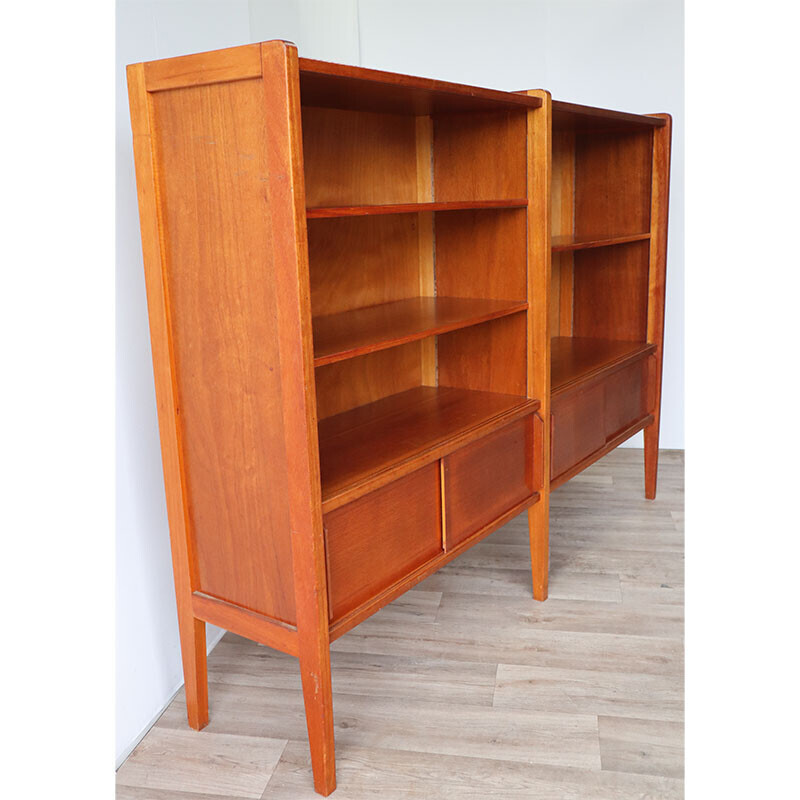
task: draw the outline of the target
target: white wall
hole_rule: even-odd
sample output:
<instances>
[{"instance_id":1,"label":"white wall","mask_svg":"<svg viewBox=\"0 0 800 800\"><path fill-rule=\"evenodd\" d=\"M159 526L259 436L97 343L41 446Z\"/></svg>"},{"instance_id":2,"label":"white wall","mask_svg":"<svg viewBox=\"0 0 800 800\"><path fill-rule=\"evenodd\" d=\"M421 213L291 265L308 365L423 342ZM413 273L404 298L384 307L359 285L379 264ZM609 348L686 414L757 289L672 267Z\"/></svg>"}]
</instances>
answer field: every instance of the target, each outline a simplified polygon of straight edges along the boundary
<instances>
[{"instance_id":1,"label":"white wall","mask_svg":"<svg viewBox=\"0 0 800 800\"><path fill-rule=\"evenodd\" d=\"M669 111L674 117L674 128L662 433L662 447L683 449L683 6L678 0L320 0L119 0L117 23L117 462L117 757L123 758L182 682L150 353L124 64L275 38L296 42L301 55L503 89L548 88L556 98L643 113ZM209 645L213 647L221 632L209 630Z\"/></svg>"}]
</instances>

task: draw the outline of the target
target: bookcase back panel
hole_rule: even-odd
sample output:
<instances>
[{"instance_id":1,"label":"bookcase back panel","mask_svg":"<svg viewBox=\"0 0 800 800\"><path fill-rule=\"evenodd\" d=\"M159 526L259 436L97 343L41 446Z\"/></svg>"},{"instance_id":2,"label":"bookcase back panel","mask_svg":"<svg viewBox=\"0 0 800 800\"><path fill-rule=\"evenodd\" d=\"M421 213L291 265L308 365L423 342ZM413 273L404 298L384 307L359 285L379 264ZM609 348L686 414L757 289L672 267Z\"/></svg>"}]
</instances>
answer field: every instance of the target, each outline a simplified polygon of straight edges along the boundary
<instances>
[{"instance_id":1,"label":"bookcase back panel","mask_svg":"<svg viewBox=\"0 0 800 800\"><path fill-rule=\"evenodd\" d=\"M423 357L425 340L423 340L319 367L315 370L318 419L322 419L403 391L423 385Z\"/></svg>"},{"instance_id":2,"label":"bookcase back panel","mask_svg":"<svg viewBox=\"0 0 800 800\"><path fill-rule=\"evenodd\" d=\"M296 621L292 572L285 567L292 559L287 502L286 435L281 408L281 366L278 348L276 288L263 176L267 174L263 84L257 79L154 92L152 126L162 228L163 266L177 403L193 588L285 622Z\"/></svg>"},{"instance_id":3,"label":"bookcase back panel","mask_svg":"<svg viewBox=\"0 0 800 800\"><path fill-rule=\"evenodd\" d=\"M418 214L394 214L382 216L308 220L308 234L312 315L319 316L414 297L420 295L420 223Z\"/></svg>"},{"instance_id":4,"label":"bookcase back panel","mask_svg":"<svg viewBox=\"0 0 800 800\"><path fill-rule=\"evenodd\" d=\"M433 117L434 200L441 201L510 199L525 199L527 191L526 168L527 150L525 113L513 112L495 112L491 113L439 115Z\"/></svg>"},{"instance_id":5,"label":"bookcase back panel","mask_svg":"<svg viewBox=\"0 0 800 800\"><path fill-rule=\"evenodd\" d=\"M516 300L525 300L527 296L527 248L526 211L522 209L509 210L481 210L437 213L435 222L436 276L436 293L445 296Z\"/></svg>"},{"instance_id":6,"label":"bookcase back panel","mask_svg":"<svg viewBox=\"0 0 800 800\"><path fill-rule=\"evenodd\" d=\"M403 203L417 202L416 122L415 117L312 107L302 107L302 122L306 199L307 207Z\"/></svg>"},{"instance_id":7,"label":"bookcase back panel","mask_svg":"<svg viewBox=\"0 0 800 800\"><path fill-rule=\"evenodd\" d=\"M549 328L551 336L572 336L574 264L572 252L552 253L549 317Z\"/></svg>"},{"instance_id":8,"label":"bookcase back panel","mask_svg":"<svg viewBox=\"0 0 800 800\"><path fill-rule=\"evenodd\" d=\"M652 131L578 134L575 139L575 235L615 236L649 231L652 157Z\"/></svg>"},{"instance_id":9,"label":"bookcase back panel","mask_svg":"<svg viewBox=\"0 0 800 800\"><path fill-rule=\"evenodd\" d=\"M551 198L551 233L553 237L574 235L575 226L575 133L571 130L556 130L552 136ZM552 336L568 336L572 335L573 271L573 257L571 252L552 252L550 312L549 327Z\"/></svg>"},{"instance_id":10,"label":"bookcase back panel","mask_svg":"<svg viewBox=\"0 0 800 800\"><path fill-rule=\"evenodd\" d=\"M551 196L551 231L553 236L567 235L574 233L575 210L575 134L571 131L556 131L552 135Z\"/></svg>"},{"instance_id":11,"label":"bookcase back panel","mask_svg":"<svg viewBox=\"0 0 800 800\"><path fill-rule=\"evenodd\" d=\"M525 396L527 391L527 315L523 312L514 315L438 336L438 380L440 386L496 392L506 394Z\"/></svg>"},{"instance_id":12,"label":"bookcase back panel","mask_svg":"<svg viewBox=\"0 0 800 800\"><path fill-rule=\"evenodd\" d=\"M649 241L637 242L576 252L574 256L574 308L573 335L577 337L593 337L631 341L646 341L649 258Z\"/></svg>"}]
</instances>

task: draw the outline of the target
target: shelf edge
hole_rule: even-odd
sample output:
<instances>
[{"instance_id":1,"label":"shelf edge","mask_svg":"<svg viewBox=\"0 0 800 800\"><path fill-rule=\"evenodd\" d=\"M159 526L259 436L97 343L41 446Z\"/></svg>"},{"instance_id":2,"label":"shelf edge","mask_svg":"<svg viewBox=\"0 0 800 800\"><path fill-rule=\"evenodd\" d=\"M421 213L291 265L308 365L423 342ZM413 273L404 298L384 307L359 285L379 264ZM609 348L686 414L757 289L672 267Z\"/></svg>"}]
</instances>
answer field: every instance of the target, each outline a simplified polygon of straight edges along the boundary
<instances>
[{"instance_id":1,"label":"shelf edge","mask_svg":"<svg viewBox=\"0 0 800 800\"><path fill-rule=\"evenodd\" d=\"M314 364L315 368L403 345L434 336L448 333L528 311L528 301L521 301L516 304L507 308L483 314L470 318L466 321L457 321L436 326L412 333L394 337L367 344L314 357Z\"/></svg>"}]
</instances>

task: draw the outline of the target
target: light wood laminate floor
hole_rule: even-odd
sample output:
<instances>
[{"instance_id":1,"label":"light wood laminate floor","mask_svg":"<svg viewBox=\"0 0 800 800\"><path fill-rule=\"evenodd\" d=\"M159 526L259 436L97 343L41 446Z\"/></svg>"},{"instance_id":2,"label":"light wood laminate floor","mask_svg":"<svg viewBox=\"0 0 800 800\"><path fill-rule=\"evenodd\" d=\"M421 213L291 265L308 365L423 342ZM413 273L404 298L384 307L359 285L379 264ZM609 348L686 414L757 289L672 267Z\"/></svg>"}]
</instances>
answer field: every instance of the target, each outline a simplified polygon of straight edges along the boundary
<instances>
[{"instance_id":1,"label":"light wood laminate floor","mask_svg":"<svg viewBox=\"0 0 800 800\"><path fill-rule=\"evenodd\" d=\"M642 450L618 449L558 490L551 497L551 571L549 600L539 604L532 599L526 515L520 516L333 644L332 652L338 800L525 798L540 800L613 800L625 798L678 798L683 796L683 452L662 450L657 500L644 500ZM188 729L182 691L116 774L118 800L217 800L221 798L314 799L298 668L296 660L228 633L209 656L210 724L202 733Z\"/></svg>"}]
</instances>

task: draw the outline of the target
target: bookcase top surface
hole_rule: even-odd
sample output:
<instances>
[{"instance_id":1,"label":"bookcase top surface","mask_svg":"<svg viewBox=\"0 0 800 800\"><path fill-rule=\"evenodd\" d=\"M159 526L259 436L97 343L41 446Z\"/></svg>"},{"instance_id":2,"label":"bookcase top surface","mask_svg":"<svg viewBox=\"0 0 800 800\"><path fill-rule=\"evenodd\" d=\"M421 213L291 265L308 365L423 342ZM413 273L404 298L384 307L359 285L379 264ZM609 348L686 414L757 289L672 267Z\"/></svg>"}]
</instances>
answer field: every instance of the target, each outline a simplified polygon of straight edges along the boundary
<instances>
[{"instance_id":1,"label":"bookcase top surface","mask_svg":"<svg viewBox=\"0 0 800 800\"><path fill-rule=\"evenodd\" d=\"M413 115L490 111L524 111L541 107L541 98L497 90L305 58L297 58L302 104L309 106ZM149 92L262 77L262 53L265 47L280 47L296 50L294 43L280 40L270 41L144 62L145 87Z\"/></svg>"},{"instance_id":2,"label":"bookcase top surface","mask_svg":"<svg viewBox=\"0 0 800 800\"><path fill-rule=\"evenodd\" d=\"M646 130L661 127L667 123L664 117L643 115L553 100L552 109L553 127L559 129L570 129L578 131L590 131L595 132L625 130Z\"/></svg>"},{"instance_id":3,"label":"bookcase top surface","mask_svg":"<svg viewBox=\"0 0 800 800\"><path fill-rule=\"evenodd\" d=\"M481 111L523 111L541 106L541 98L467 85L304 58L299 58L301 100L304 105L345 109L419 115Z\"/></svg>"}]
</instances>

